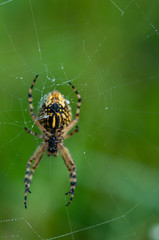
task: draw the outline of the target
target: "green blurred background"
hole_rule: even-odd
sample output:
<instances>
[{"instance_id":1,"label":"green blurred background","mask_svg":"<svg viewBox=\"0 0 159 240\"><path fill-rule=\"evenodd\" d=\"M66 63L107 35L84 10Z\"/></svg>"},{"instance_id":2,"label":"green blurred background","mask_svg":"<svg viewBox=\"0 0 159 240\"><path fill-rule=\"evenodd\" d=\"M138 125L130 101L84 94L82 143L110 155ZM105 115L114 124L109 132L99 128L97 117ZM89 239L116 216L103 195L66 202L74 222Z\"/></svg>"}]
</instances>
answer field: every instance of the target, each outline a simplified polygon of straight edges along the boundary
<instances>
[{"instance_id":1,"label":"green blurred background","mask_svg":"<svg viewBox=\"0 0 159 240\"><path fill-rule=\"evenodd\" d=\"M159 2L155 0L149 1L132 0L126 1L88 0L84 1L60 0L20 0L12 0L5 3L1 0L0 7L0 137L0 239L21 239L68 239L77 240L82 239L93 240L100 239L117 240L121 239L130 240L159 240L159 234L159 105ZM70 102L73 114L75 114L77 98L67 82L71 80L83 98L79 125L80 132L65 142L73 157L77 167L78 185L74 199L69 207L64 206L68 200L64 194L69 188L69 175L61 157L56 158L44 156L35 173L31 187L32 192L28 198L28 209L24 209L23 201L24 189L24 175L27 162L34 151L41 141L26 133L23 129L27 127L35 131L39 131L30 118L28 105L27 94L33 79L38 72L39 76L33 94L35 111L38 112L40 100L43 96L54 89L59 90Z\"/></svg>"}]
</instances>

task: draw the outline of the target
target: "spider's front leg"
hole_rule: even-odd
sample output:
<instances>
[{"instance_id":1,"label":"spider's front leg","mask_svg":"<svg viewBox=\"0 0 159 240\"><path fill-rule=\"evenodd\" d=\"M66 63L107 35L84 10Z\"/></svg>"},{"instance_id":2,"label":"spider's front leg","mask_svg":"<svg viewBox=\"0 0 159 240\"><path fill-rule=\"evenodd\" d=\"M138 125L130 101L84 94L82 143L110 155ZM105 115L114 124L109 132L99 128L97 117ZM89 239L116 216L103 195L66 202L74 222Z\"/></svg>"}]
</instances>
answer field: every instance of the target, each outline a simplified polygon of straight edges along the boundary
<instances>
[{"instance_id":1,"label":"spider's front leg","mask_svg":"<svg viewBox=\"0 0 159 240\"><path fill-rule=\"evenodd\" d=\"M36 150L29 160L27 164L27 166L25 176L24 182L25 184L25 188L24 201L24 205L26 209L27 207L26 203L27 201L27 194L28 192L31 193L30 188L29 190L31 182L35 169L38 165L44 153L47 148L48 144L45 142L43 142ZM31 164L34 162L33 166L32 167L31 169Z\"/></svg>"},{"instance_id":2,"label":"spider's front leg","mask_svg":"<svg viewBox=\"0 0 159 240\"><path fill-rule=\"evenodd\" d=\"M75 193L75 189L77 184L76 173L76 167L74 162L67 148L61 143L60 145L59 143L59 147L58 151L59 150L70 173L70 191L66 193L66 195L71 194L71 195L69 202L65 205L68 206L70 204L73 198Z\"/></svg>"}]
</instances>

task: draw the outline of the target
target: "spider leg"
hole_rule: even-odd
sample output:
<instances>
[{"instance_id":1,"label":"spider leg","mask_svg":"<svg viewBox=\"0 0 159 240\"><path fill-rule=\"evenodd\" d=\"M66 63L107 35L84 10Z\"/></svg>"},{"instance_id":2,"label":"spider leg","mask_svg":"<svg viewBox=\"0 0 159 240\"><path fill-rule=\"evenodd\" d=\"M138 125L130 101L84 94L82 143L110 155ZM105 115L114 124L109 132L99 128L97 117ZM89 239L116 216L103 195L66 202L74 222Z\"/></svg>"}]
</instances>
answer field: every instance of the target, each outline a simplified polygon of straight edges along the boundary
<instances>
[{"instance_id":1,"label":"spider leg","mask_svg":"<svg viewBox=\"0 0 159 240\"><path fill-rule=\"evenodd\" d=\"M71 132L70 133L65 135L64 138L65 139L67 139L73 135L77 132L79 131L78 125L77 127L76 125L76 129Z\"/></svg>"},{"instance_id":2,"label":"spider leg","mask_svg":"<svg viewBox=\"0 0 159 240\"><path fill-rule=\"evenodd\" d=\"M46 130L40 123L37 118L34 112L33 103L32 93L31 95L32 91L32 90L37 79L38 75L35 76L37 77L35 77L31 86L29 90L28 96L29 106L30 114L33 120L38 127L45 135L50 136L52 136L50 135L52 134L47 131Z\"/></svg>"},{"instance_id":3,"label":"spider leg","mask_svg":"<svg viewBox=\"0 0 159 240\"><path fill-rule=\"evenodd\" d=\"M30 194L31 192L29 189L33 175L34 172L36 167L37 167L47 147L47 143L45 142L43 142L36 150L32 156L29 160L27 164L27 166L25 176L24 182L25 184L25 188L24 201L24 205L26 209L27 207L26 203L27 201L27 195L28 191ZM31 165L34 161L35 161L35 162L32 167L31 169Z\"/></svg>"},{"instance_id":4,"label":"spider leg","mask_svg":"<svg viewBox=\"0 0 159 240\"><path fill-rule=\"evenodd\" d=\"M48 138L40 134L34 132L30 130L25 127L23 128L30 134L41 139L47 140Z\"/></svg>"},{"instance_id":5,"label":"spider leg","mask_svg":"<svg viewBox=\"0 0 159 240\"><path fill-rule=\"evenodd\" d=\"M64 135L63 135L64 137L67 133L67 132L71 130L71 128L73 128L77 123L79 119L80 108L81 106L82 99L75 87L72 85L73 84L69 82L70 85L73 89L77 96L78 100L77 106L76 115L75 119L69 124L70 125L66 127L64 131Z\"/></svg>"},{"instance_id":6,"label":"spider leg","mask_svg":"<svg viewBox=\"0 0 159 240\"><path fill-rule=\"evenodd\" d=\"M35 162L32 167L30 173L28 181L29 179L28 184L27 186L29 190L33 176L34 172L40 161L43 156L45 150L41 150L44 152L41 152L41 153L37 159L36 158Z\"/></svg>"},{"instance_id":7,"label":"spider leg","mask_svg":"<svg viewBox=\"0 0 159 240\"><path fill-rule=\"evenodd\" d=\"M62 158L63 158L66 165L70 173L70 191L66 193L66 195L71 194L69 202L65 205L68 206L71 202L74 196L75 192L76 184L77 184L76 173L76 167L74 162L67 148L61 143L60 145L59 143L59 148L58 150L60 151Z\"/></svg>"}]
</instances>

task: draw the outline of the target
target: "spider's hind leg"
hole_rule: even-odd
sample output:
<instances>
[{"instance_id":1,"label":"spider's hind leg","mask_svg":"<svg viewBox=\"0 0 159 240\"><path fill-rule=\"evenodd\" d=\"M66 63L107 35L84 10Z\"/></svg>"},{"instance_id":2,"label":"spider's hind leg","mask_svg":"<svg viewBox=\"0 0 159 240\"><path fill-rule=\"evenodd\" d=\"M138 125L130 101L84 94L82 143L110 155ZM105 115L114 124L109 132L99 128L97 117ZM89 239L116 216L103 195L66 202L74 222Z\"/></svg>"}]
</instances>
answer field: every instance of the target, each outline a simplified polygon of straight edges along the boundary
<instances>
[{"instance_id":1,"label":"spider's hind leg","mask_svg":"<svg viewBox=\"0 0 159 240\"><path fill-rule=\"evenodd\" d=\"M64 139L67 139L76 133L79 132L79 129L77 125L76 126L75 130L73 130L73 131L69 133L64 136Z\"/></svg>"},{"instance_id":2,"label":"spider's hind leg","mask_svg":"<svg viewBox=\"0 0 159 240\"><path fill-rule=\"evenodd\" d=\"M69 132L77 123L79 119L80 113L80 109L82 101L82 99L75 87L72 85L73 84L69 82L70 85L73 89L76 94L76 95L78 99L77 105L76 116L74 120L72 120L72 122L64 129L63 134L64 139L67 134L67 132Z\"/></svg>"}]
</instances>

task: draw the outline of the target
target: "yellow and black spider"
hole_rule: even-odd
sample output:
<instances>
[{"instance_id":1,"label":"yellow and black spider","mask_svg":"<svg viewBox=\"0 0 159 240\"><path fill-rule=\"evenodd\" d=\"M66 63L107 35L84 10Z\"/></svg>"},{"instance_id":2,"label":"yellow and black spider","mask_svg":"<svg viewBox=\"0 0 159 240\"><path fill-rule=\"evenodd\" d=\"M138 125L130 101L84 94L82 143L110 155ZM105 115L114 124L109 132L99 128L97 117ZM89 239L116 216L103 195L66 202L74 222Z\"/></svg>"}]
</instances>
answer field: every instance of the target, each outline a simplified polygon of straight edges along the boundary
<instances>
[{"instance_id":1,"label":"yellow and black spider","mask_svg":"<svg viewBox=\"0 0 159 240\"><path fill-rule=\"evenodd\" d=\"M27 193L30 192L30 186L34 172L40 161L43 156L44 152L47 151L49 157L52 153L56 157L59 151L69 171L70 175L70 191L66 193L66 195L71 194L70 199L66 206L70 204L74 196L77 181L76 178L76 167L74 162L68 149L63 145L63 140L68 138L78 131L78 127L70 133L68 133L77 123L79 119L79 116L81 104L81 97L73 85L69 82L70 86L72 87L78 98L77 108L76 112L76 116L73 121L72 118L71 110L69 106L64 98L61 93L55 90L49 94L46 100L42 106L39 111L38 118L34 112L31 93L38 76L37 74L29 90L28 97L30 114L33 120L38 127L43 133L43 135L35 133L29 129L25 128L26 131L34 136L44 140L41 145L37 147L37 148L29 160L27 165L24 182L25 184L24 207L27 208L26 201L27 203Z\"/></svg>"}]
</instances>

